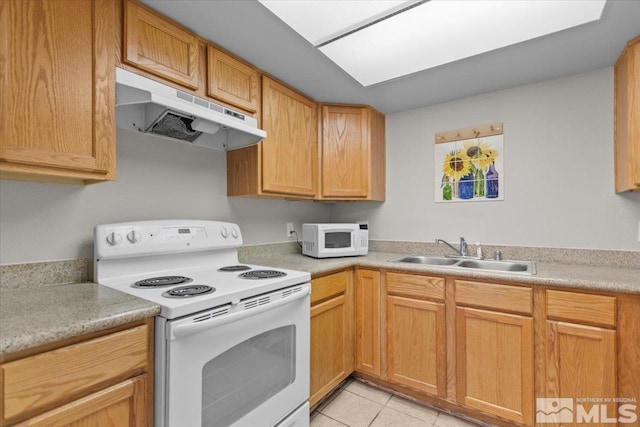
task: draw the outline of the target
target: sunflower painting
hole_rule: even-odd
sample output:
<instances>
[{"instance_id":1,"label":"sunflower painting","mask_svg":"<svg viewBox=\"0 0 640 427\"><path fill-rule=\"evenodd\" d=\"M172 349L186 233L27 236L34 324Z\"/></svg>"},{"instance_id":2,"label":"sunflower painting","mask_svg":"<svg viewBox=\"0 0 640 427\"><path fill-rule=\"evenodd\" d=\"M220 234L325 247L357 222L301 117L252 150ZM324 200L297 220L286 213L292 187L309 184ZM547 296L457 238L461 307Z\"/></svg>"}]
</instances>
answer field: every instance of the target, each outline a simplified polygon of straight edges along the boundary
<instances>
[{"instance_id":1,"label":"sunflower painting","mask_svg":"<svg viewBox=\"0 0 640 427\"><path fill-rule=\"evenodd\" d=\"M504 200L504 190L503 181L504 175L502 155L503 151L503 134L490 136L435 144L435 202L481 201Z\"/></svg>"}]
</instances>

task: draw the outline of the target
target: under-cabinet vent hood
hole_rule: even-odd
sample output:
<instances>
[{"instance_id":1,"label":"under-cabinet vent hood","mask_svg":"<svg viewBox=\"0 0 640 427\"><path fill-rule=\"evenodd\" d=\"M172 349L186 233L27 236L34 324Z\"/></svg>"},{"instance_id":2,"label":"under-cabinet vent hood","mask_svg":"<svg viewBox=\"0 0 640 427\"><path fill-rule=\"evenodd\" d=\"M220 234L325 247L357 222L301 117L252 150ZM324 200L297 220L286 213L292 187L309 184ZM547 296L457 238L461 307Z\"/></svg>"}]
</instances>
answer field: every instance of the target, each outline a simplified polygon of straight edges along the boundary
<instances>
[{"instance_id":1,"label":"under-cabinet vent hood","mask_svg":"<svg viewBox=\"0 0 640 427\"><path fill-rule=\"evenodd\" d=\"M257 127L257 121L254 117L230 109L120 68L116 68L116 100L117 128L134 130L171 138L209 148L223 150L232 150L255 144L266 137L266 132Z\"/></svg>"}]
</instances>

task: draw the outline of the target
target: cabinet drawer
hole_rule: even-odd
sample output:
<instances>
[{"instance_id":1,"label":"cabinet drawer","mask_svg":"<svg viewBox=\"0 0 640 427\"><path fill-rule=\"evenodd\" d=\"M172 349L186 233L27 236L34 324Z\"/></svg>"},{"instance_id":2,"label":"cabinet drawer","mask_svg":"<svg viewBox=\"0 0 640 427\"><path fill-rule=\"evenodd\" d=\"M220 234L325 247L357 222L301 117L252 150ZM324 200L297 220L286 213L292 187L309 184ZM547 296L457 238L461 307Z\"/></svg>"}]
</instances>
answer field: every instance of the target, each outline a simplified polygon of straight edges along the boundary
<instances>
[{"instance_id":1,"label":"cabinet drawer","mask_svg":"<svg viewBox=\"0 0 640 427\"><path fill-rule=\"evenodd\" d=\"M443 300L444 296L445 280L442 278L409 274L397 273L386 273L386 285L387 293L406 297L423 299L428 298Z\"/></svg>"},{"instance_id":2,"label":"cabinet drawer","mask_svg":"<svg viewBox=\"0 0 640 427\"><path fill-rule=\"evenodd\" d=\"M611 296L596 295L561 291L547 290L547 313L548 317L560 320L600 325L612 327L616 326L616 298Z\"/></svg>"},{"instance_id":3,"label":"cabinet drawer","mask_svg":"<svg viewBox=\"0 0 640 427\"><path fill-rule=\"evenodd\" d=\"M1 365L2 390L5 420L29 411L33 411L81 396L116 378L123 379L143 370L147 363L148 351L148 327L144 325L81 343L68 346Z\"/></svg>"},{"instance_id":4,"label":"cabinet drawer","mask_svg":"<svg viewBox=\"0 0 640 427\"><path fill-rule=\"evenodd\" d=\"M502 310L512 312L527 314L532 314L532 288L504 285L457 280L455 288L455 300L457 304L467 305L484 308Z\"/></svg>"},{"instance_id":5,"label":"cabinet drawer","mask_svg":"<svg viewBox=\"0 0 640 427\"><path fill-rule=\"evenodd\" d=\"M311 304L314 304L318 302L346 292L350 277L352 273L351 271L345 271L330 275L312 280Z\"/></svg>"}]
</instances>

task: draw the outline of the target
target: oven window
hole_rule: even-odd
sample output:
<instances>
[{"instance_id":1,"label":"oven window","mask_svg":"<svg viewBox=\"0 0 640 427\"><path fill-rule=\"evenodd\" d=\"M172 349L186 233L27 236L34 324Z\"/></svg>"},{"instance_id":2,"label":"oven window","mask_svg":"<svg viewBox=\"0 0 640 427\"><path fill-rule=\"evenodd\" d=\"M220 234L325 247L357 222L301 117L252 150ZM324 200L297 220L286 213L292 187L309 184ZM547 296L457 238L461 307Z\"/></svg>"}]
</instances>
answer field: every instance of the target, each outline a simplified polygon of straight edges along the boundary
<instances>
[{"instance_id":1,"label":"oven window","mask_svg":"<svg viewBox=\"0 0 640 427\"><path fill-rule=\"evenodd\" d=\"M349 248L352 246L351 241L351 232L327 232L325 235L325 249L345 248Z\"/></svg>"},{"instance_id":2,"label":"oven window","mask_svg":"<svg viewBox=\"0 0 640 427\"><path fill-rule=\"evenodd\" d=\"M295 379L295 325L289 325L262 333L239 344L206 363L203 368L202 377L202 427L229 426L265 402L292 383Z\"/></svg>"}]
</instances>

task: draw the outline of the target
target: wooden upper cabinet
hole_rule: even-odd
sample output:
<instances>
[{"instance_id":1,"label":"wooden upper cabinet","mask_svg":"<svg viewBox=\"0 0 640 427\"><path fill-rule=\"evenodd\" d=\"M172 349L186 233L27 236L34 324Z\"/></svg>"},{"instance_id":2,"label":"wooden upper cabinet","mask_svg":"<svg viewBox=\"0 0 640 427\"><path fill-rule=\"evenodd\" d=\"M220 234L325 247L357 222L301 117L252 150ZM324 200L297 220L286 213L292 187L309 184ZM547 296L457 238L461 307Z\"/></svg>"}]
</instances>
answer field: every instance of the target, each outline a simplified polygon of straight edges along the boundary
<instances>
[{"instance_id":1,"label":"wooden upper cabinet","mask_svg":"<svg viewBox=\"0 0 640 427\"><path fill-rule=\"evenodd\" d=\"M262 85L263 97L262 123L263 128L267 133L267 138L261 142L262 192L286 195L313 197L316 195L317 181L317 157L318 153L317 136L317 107L314 101L263 75Z\"/></svg>"},{"instance_id":2,"label":"wooden upper cabinet","mask_svg":"<svg viewBox=\"0 0 640 427\"><path fill-rule=\"evenodd\" d=\"M385 201L385 116L370 107L362 106L322 105L321 166L321 199L356 199Z\"/></svg>"},{"instance_id":3,"label":"wooden upper cabinet","mask_svg":"<svg viewBox=\"0 0 640 427\"><path fill-rule=\"evenodd\" d=\"M615 99L615 116L614 120L615 146L615 189L617 193L631 190L636 191L640 190L640 36L629 42L615 65L614 93Z\"/></svg>"},{"instance_id":4,"label":"wooden upper cabinet","mask_svg":"<svg viewBox=\"0 0 640 427\"><path fill-rule=\"evenodd\" d=\"M251 113L255 113L259 111L260 95L260 75L258 70L211 46L208 46L207 61L208 59L207 67L208 71L207 80L207 95L215 98Z\"/></svg>"},{"instance_id":5,"label":"wooden upper cabinet","mask_svg":"<svg viewBox=\"0 0 640 427\"><path fill-rule=\"evenodd\" d=\"M198 37L184 28L135 1L127 0L125 4L124 19L124 40L123 45L124 51L123 60L127 63L157 76L167 79L194 90L198 88L199 77L198 48Z\"/></svg>"},{"instance_id":6,"label":"wooden upper cabinet","mask_svg":"<svg viewBox=\"0 0 640 427\"><path fill-rule=\"evenodd\" d=\"M2 122L0 129L0 178L82 183L115 179L115 69L116 3L110 0L3 0L0 5L0 115Z\"/></svg>"}]
</instances>

